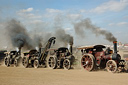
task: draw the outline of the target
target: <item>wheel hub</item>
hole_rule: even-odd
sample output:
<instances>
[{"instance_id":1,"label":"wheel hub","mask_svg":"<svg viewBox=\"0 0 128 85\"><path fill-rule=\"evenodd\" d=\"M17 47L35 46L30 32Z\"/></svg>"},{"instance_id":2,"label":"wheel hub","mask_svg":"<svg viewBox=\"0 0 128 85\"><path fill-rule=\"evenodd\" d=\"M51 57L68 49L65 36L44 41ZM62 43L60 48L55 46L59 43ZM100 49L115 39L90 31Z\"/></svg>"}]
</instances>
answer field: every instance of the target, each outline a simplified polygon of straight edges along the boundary
<instances>
[{"instance_id":1,"label":"wheel hub","mask_svg":"<svg viewBox=\"0 0 128 85\"><path fill-rule=\"evenodd\" d=\"M112 65L108 66L111 68L112 68Z\"/></svg>"},{"instance_id":2,"label":"wheel hub","mask_svg":"<svg viewBox=\"0 0 128 85\"><path fill-rule=\"evenodd\" d=\"M86 61L85 64L86 65L90 62L88 61Z\"/></svg>"}]
</instances>

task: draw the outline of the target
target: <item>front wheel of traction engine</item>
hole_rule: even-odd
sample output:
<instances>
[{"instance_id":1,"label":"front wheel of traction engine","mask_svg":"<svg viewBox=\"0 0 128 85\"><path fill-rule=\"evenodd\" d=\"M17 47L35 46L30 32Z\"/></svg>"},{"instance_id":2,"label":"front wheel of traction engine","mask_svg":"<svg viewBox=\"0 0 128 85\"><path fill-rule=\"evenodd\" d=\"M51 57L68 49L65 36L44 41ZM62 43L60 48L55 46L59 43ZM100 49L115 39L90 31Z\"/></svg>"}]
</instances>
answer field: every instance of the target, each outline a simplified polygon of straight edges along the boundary
<instances>
[{"instance_id":1,"label":"front wheel of traction engine","mask_svg":"<svg viewBox=\"0 0 128 85\"><path fill-rule=\"evenodd\" d=\"M23 65L26 69L28 67L29 63L29 59L27 57L23 57L22 62Z\"/></svg>"},{"instance_id":2,"label":"front wheel of traction engine","mask_svg":"<svg viewBox=\"0 0 128 85\"><path fill-rule=\"evenodd\" d=\"M81 62L82 68L83 68L88 71L93 71L96 67L95 60L94 56L90 54L87 54L83 56L81 60Z\"/></svg>"},{"instance_id":3,"label":"front wheel of traction engine","mask_svg":"<svg viewBox=\"0 0 128 85\"><path fill-rule=\"evenodd\" d=\"M39 64L40 65L38 60L34 60L34 68L39 68Z\"/></svg>"},{"instance_id":4,"label":"front wheel of traction engine","mask_svg":"<svg viewBox=\"0 0 128 85\"><path fill-rule=\"evenodd\" d=\"M65 59L63 62L63 66L65 70L66 68L68 71L71 67L71 63L69 59Z\"/></svg>"},{"instance_id":5,"label":"front wheel of traction engine","mask_svg":"<svg viewBox=\"0 0 128 85\"><path fill-rule=\"evenodd\" d=\"M5 57L4 60L5 65L7 65L7 57Z\"/></svg>"},{"instance_id":6,"label":"front wheel of traction engine","mask_svg":"<svg viewBox=\"0 0 128 85\"><path fill-rule=\"evenodd\" d=\"M48 67L54 69L56 69L57 65L57 58L55 56L51 56L50 58L49 56L48 63Z\"/></svg>"},{"instance_id":7,"label":"front wheel of traction engine","mask_svg":"<svg viewBox=\"0 0 128 85\"><path fill-rule=\"evenodd\" d=\"M4 62L5 60L5 64L8 68L10 65L10 59L6 57L5 56Z\"/></svg>"},{"instance_id":8,"label":"front wheel of traction engine","mask_svg":"<svg viewBox=\"0 0 128 85\"><path fill-rule=\"evenodd\" d=\"M110 72L115 73L117 70L117 63L113 60L109 60L108 62L107 60L106 67L107 71Z\"/></svg>"},{"instance_id":9,"label":"front wheel of traction engine","mask_svg":"<svg viewBox=\"0 0 128 85\"><path fill-rule=\"evenodd\" d=\"M18 66L18 62L16 58L14 61L14 66L17 67Z\"/></svg>"}]
</instances>

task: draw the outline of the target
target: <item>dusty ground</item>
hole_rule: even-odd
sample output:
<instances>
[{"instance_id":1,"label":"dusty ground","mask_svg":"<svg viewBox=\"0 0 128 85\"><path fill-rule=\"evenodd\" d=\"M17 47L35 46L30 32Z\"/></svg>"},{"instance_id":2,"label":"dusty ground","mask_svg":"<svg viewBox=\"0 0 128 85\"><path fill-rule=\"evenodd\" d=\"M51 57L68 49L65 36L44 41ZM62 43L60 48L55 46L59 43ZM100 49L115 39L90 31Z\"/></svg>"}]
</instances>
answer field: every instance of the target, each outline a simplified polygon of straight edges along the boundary
<instances>
[{"instance_id":1,"label":"dusty ground","mask_svg":"<svg viewBox=\"0 0 128 85\"><path fill-rule=\"evenodd\" d=\"M128 85L128 73L116 73L114 74L104 71L86 72L85 70L77 69L66 70L62 69L56 69L54 70L46 68L39 68L37 69L33 68L15 67L7 67L2 65L1 67L0 65L0 85Z\"/></svg>"},{"instance_id":2,"label":"dusty ground","mask_svg":"<svg viewBox=\"0 0 128 85\"><path fill-rule=\"evenodd\" d=\"M3 61L2 64L0 66L0 85L128 85L128 73L115 73L115 74L107 72L108 71L98 71L88 72L84 70L79 68L79 66L74 69L68 70L60 69L56 69L42 68L34 69L36 68L25 68L21 65L20 67L5 67L7 66L3 65ZM79 63L78 61L77 63Z\"/></svg>"}]
</instances>

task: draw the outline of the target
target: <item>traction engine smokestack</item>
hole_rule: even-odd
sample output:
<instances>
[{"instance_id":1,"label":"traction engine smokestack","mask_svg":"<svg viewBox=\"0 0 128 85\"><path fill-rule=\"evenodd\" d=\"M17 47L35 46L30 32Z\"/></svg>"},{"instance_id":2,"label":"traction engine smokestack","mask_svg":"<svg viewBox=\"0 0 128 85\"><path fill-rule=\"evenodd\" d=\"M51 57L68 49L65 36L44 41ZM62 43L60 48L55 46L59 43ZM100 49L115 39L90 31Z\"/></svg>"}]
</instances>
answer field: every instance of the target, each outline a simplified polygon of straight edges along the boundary
<instances>
[{"instance_id":1,"label":"traction engine smokestack","mask_svg":"<svg viewBox=\"0 0 128 85\"><path fill-rule=\"evenodd\" d=\"M114 53L117 53L117 41L113 41L114 49Z\"/></svg>"},{"instance_id":2,"label":"traction engine smokestack","mask_svg":"<svg viewBox=\"0 0 128 85\"><path fill-rule=\"evenodd\" d=\"M120 61L121 60L121 56L116 52L118 52L117 49L117 41L113 41L114 49L113 47L114 51L114 52L112 56L112 60Z\"/></svg>"},{"instance_id":3,"label":"traction engine smokestack","mask_svg":"<svg viewBox=\"0 0 128 85\"><path fill-rule=\"evenodd\" d=\"M71 56L73 53L73 49L72 51L73 45L73 38L72 38L69 43L70 45L70 50Z\"/></svg>"},{"instance_id":4,"label":"traction engine smokestack","mask_svg":"<svg viewBox=\"0 0 128 85\"><path fill-rule=\"evenodd\" d=\"M23 47L19 47L19 55L21 55L21 48Z\"/></svg>"},{"instance_id":5,"label":"traction engine smokestack","mask_svg":"<svg viewBox=\"0 0 128 85\"><path fill-rule=\"evenodd\" d=\"M70 50L71 56L73 52L72 51L72 44L70 44Z\"/></svg>"}]
</instances>

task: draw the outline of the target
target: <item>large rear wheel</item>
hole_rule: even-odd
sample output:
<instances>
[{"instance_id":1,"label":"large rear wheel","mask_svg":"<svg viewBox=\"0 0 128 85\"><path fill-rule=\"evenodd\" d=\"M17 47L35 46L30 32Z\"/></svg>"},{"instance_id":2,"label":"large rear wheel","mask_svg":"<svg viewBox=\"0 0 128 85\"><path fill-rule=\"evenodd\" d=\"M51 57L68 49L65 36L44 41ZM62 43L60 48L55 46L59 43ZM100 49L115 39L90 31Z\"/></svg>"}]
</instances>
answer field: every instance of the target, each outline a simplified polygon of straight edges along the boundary
<instances>
[{"instance_id":1,"label":"large rear wheel","mask_svg":"<svg viewBox=\"0 0 128 85\"><path fill-rule=\"evenodd\" d=\"M95 69L96 65L95 64L95 60L94 56L90 54L87 54L83 56L81 60L81 64L84 69L88 71L91 71Z\"/></svg>"},{"instance_id":2,"label":"large rear wheel","mask_svg":"<svg viewBox=\"0 0 128 85\"><path fill-rule=\"evenodd\" d=\"M117 70L117 63L113 60L109 60L106 64L106 68L108 72L110 72L115 73Z\"/></svg>"},{"instance_id":3,"label":"large rear wheel","mask_svg":"<svg viewBox=\"0 0 128 85\"><path fill-rule=\"evenodd\" d=\"M54 69L57 67L57 58L55 56L51 56L50 58L49 56L48 63L48 67Z\"/></svg>"}]
</instances>

